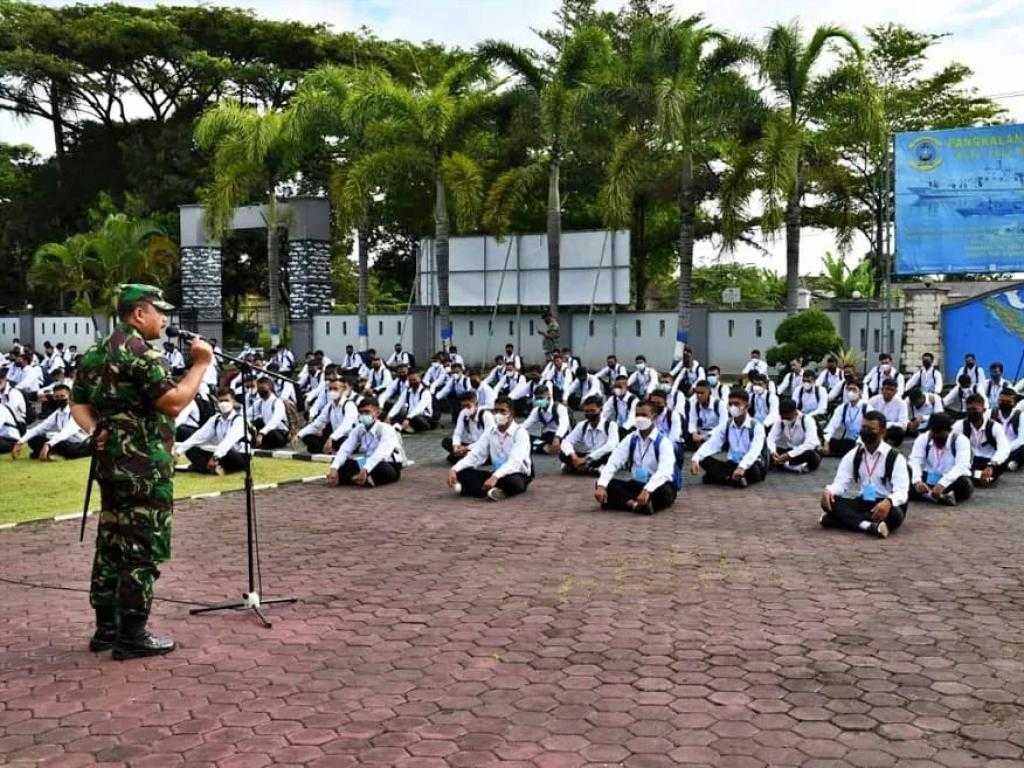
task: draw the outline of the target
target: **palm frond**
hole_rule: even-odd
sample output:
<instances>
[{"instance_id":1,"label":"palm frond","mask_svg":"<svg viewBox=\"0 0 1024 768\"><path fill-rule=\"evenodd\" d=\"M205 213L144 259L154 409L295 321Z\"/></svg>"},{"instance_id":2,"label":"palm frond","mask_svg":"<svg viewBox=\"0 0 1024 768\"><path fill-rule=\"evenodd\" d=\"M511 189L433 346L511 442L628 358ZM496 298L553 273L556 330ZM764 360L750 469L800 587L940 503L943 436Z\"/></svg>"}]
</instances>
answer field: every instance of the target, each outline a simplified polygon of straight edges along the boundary
<instances>
[{"instance_id":1,"label":"palm frond","mask_svg":"<svg viewBox=\"0 0 1024 768\"><path fill-rule=\"evenodd\" d=\"M548 173L548 164L543 162L536 162L528 165L515 167L500 175L491 186L486 198L484 211L483 222L487 231L502 234L508 231L511 216L522 208L531 195L542 189Z\"/></svg>"},{"instance_id":2,"label":"palm frond","mask_svg":"<svg viewBox=\"0 0 1024 768\"><path fill-rule=\"evenodd\" d=\"M483 187L483 174L477 162L467 155L453 151L441 160L439 171L453 203L456 222L459 228L464 231L473 227L478 219L482 201Z\"/></svg>"},{"instance_id":3,"label":"palm frond","mask_svg":"<svg viewBox=\"0 0 1024 768\"><path fill-rule=\"evenodd\" d=\"M539 93L545 85L546 79L544 72L537 64L537 54L530 49L518 47L506 42L497 40L487 40L477 46L475 55L482 60L490 64L499 63L504 65L521 78L529 88Z\"/></svg>"},{"instance_id":4,"label":"palm frond","mask_svg":"<svg viewBox=\"0 0 1024 768\"><path fill-rule=\"evenodd\" d=\"M641 168L647 154L647 146L641 135L637 131L630 130L621 136L614 148L608 166L605 183L599 194L599 204L602 210L603 217L609 226L619 227L628 223L632 210L633 198L641 180Z\"/></svg>"}]
</instances>

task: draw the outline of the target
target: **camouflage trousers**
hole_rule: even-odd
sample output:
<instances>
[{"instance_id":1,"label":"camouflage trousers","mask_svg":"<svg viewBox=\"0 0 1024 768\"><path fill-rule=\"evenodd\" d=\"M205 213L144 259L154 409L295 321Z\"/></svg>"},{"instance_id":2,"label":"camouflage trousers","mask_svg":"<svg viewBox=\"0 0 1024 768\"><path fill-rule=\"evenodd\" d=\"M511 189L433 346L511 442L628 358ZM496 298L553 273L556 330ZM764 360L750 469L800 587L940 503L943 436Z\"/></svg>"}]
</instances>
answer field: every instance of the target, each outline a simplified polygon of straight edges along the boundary
<instances>
[{"instance_id":1,"label":"camouflage trousers","mask_svg":"<svg viewBox=\"0 0 1024 768\"><path fill-rule=\"evenodd\" d=\"M172 524L173 489L172 482L168 480L148 484L143 494L133 483L115 482L100 483L102 501L90 587L90 604L97 609L115 609L122 617L134 614L142 619L148 614L152 600L154 583L159 576L158 564L169 559Z\"/></svg>"}]
</instances>

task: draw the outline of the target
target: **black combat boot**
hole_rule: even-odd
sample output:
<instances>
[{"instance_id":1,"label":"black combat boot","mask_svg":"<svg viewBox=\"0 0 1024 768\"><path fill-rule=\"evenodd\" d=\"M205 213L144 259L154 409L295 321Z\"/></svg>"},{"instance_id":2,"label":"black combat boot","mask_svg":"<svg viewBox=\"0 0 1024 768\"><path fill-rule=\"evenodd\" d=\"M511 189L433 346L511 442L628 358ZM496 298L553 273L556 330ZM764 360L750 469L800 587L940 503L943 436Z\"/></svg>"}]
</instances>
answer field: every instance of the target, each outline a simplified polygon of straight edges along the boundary
<instances>
[{"instance_id":1,"label":"black combat boot","mask_svg":"<svg viewBox=\"0 0 1024 768\"><path fill-rule=\"evenodd\" d=\"M172 639L153 636L146 629L146 623L148 619L148 612L132 611L122 613L118 635L112 651L112 658L116 660L125 660L135 658L163 655L171 652L176 648L176 644Z\"/></svg>"},{"instance_id":2,"label":"black combat boot","mask_svg":"<svg viewBox=\"0 0 1024 768\"><path fill-rule=\"evenodd\" d=\"M96 608L96 630L89 644L89 650L95 653L107 651L112 649L117 639L117 616L115 608Z\"/></svg>"}]
</instances>

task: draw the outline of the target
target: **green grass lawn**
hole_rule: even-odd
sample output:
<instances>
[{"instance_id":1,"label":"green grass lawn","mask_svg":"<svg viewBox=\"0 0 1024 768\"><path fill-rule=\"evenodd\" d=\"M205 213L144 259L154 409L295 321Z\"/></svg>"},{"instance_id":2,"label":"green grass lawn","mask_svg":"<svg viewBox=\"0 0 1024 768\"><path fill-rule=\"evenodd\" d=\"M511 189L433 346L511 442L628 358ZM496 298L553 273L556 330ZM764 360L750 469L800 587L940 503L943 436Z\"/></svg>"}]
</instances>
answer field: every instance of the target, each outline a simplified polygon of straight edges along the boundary
<instances>
[{"instance_id":1,"label":"green grass lawn","mask_svg":"<svg viewBox=\"0 0 1024 768\"><path fill-rule=\"evenodd\" d=\"M89 465L88 460L41 462L28 459L27 456L13 461L9 455L0 456L0 524L50 517L81 511ZM254 483L261 484L312 476L325 476L327 464L280 459L256 458L253 467ZM244 483L242 473L223 476L177 473L174 483L175 497L180 498L203 493L240 489ZM99 508L99 489L94 485L91 506L94 510Z\"/></svg>"}]
</instances>

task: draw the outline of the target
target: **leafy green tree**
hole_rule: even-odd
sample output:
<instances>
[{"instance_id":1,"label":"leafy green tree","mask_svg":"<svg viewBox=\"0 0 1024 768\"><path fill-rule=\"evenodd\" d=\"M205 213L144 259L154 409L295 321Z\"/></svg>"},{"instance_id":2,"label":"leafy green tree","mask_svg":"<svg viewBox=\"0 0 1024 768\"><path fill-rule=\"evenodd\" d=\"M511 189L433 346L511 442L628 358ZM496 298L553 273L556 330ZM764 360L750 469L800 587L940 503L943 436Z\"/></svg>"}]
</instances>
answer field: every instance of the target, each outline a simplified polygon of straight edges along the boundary
<instances>
[{"instance_id":1,"label":"leafy green tree","mask_svg":"<svg viewBox=\"0 0 1024 768\"><path fill-rule=\"evenodd\" d=\"M267 230L268 284L268 303L272 342L275 346L280 340L281 317L280 308L280 229L285 223L278 204L279 186L296 172L302 149L296 142L294 133L287 128L283 112L260 112L231 100L221 102L206 112L197 123L195 130L196 143L201 149L212 153L213 182L201 192L201 199L206 208L204 225L214 238L221 239L229 229L235 209L255 198L264 200L263 214Z\"/></svg>"},{"instance_id":2,"label":"leafy green tree","mask_svg":"<svg viewBox=\"0 0 1024 768\"><path fill-rule=\"evenodd\" d=\"M775 335L778 346L767 350L766 359L770 365L784 364L794 359L820 360L829 354L838 352L842 346L842 342L831 320L825 312L817 309L808 309L789 316L776 328Z\"/></svg>"},{"instance_id":3,"label":"leafy green tree","mask_svg":"<svg viewBox=\"0 0 1024 768\"><path fill-rule=\"evenodd\" d=\"M805 40L798 23L774 26L769 32L762 58L761 74L774 90L780 103L767 120L764 155L765 195L766 209L762 224L769 231L784 223L786 236L787 282L787 311L796 313L799 287L800 239L804 199L814 168L811 161L814 156L817 137L813 124L815 117L826 112L833 95L834 81L828 76L816 76L815 69L831 41L847 45L858 61L861 57L860 46L852 33L840 27L820 26Z\"/></svg>"},{"instance_id":4,"label":"leafy green tree","mask_svg":"<svg viewBox=\"0 0 1024 768\"><path fill-rule=\"evenodd\" d=\"M512 210L521 206L524 198L536 189L539 179L547 178L546 228L548 257L549 311L557 320L559 312L560 244L562 226L560 173L565 158L579 137L579 102L587 87L607 64L611 54L610 41L601 29L582 26L565 39L553 64L545 66L535 53L500 41L488 41L478 46L477 55L484 62L504 64L516 74L537 116L538 142L540 149L529 164L506 171L494 183L487 198L486 223L494 231L507 232Z\"/></svg>"},{"instance_id":5,"label":"leafy green tree","mask_svg":"<svg viewBox=\"0 0 1024 768\"><path fill-rule=\"evenodd\" d=\"M447 346L451 337L449 286L449 196L459 224L472 227L480 208L484 174L478 162L466 150L483 117L494 109L497 100L485 69L470 61L451 66L434 86L406 87L378 69L363 70L353 83L346 105L346 122L360 132L371 134L372 149L357 158L346 171L338 196L342 216L352 221L365 220L370 193L379 188L394 196L407 190L407 180L425 177L433 181L434 240L438 285L439 315L443 344Z\"/></svg>"},{"instance_id":6,"label":"leafy green tree","mask_svg":"<svg viewBox=\"0 0 1024 768\"><path fill-rule=\"evenodd\" d=\"M860 298L872 298L875 294L875 283L874 268L871 260L863 259L852 270L843 258L834 256L830 253L826 253L823 260L823 272L819 277L809 279L808 283L811 287L831 293L835 298L843 299Z\"/></svg>"}]
</instances>

